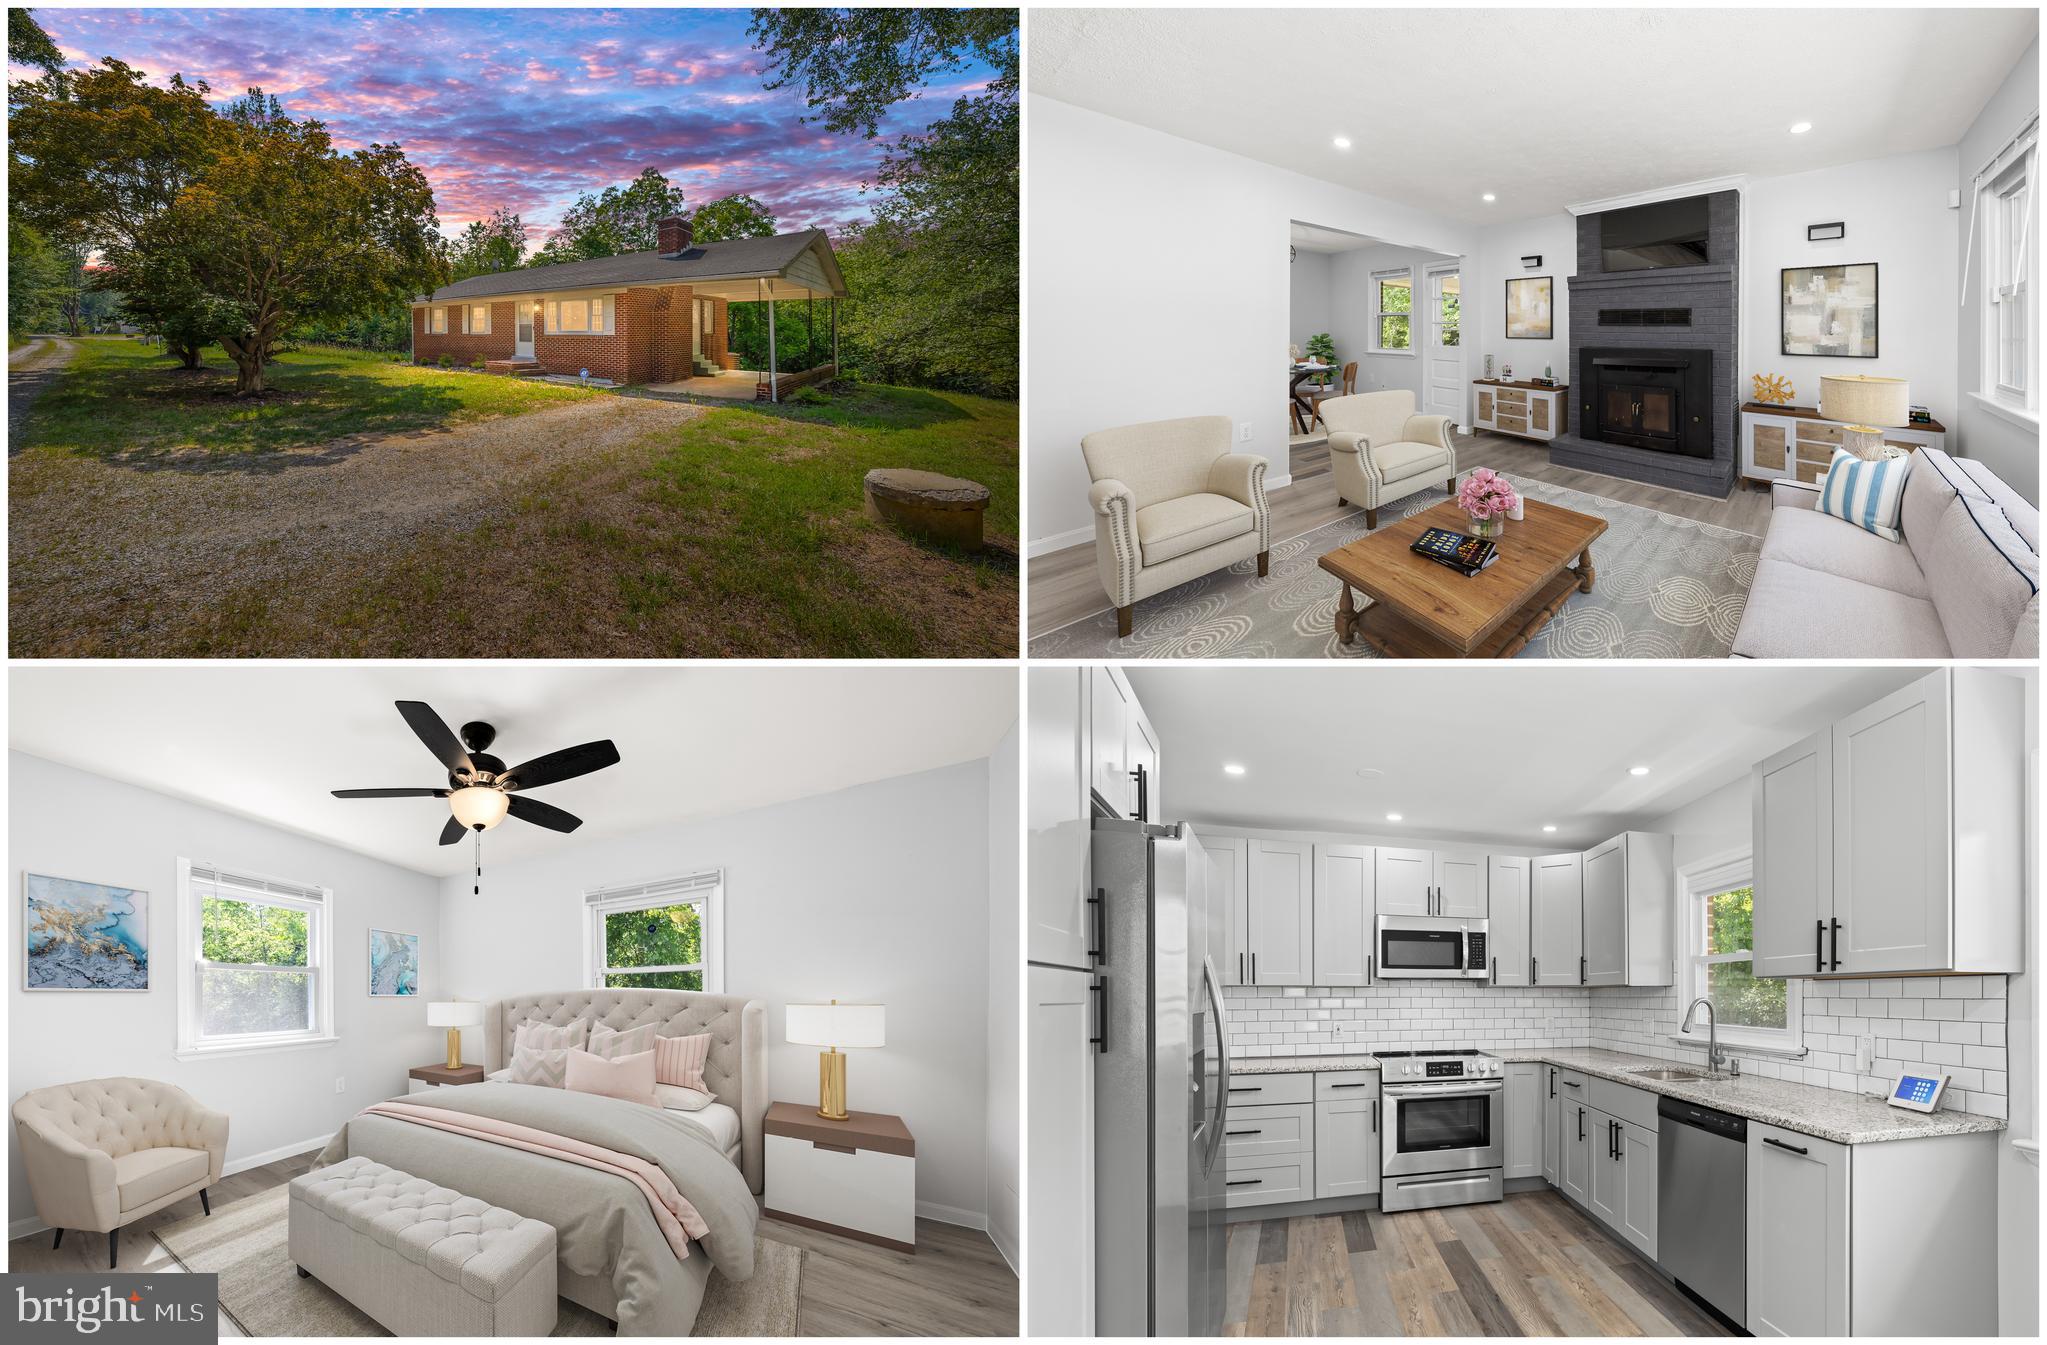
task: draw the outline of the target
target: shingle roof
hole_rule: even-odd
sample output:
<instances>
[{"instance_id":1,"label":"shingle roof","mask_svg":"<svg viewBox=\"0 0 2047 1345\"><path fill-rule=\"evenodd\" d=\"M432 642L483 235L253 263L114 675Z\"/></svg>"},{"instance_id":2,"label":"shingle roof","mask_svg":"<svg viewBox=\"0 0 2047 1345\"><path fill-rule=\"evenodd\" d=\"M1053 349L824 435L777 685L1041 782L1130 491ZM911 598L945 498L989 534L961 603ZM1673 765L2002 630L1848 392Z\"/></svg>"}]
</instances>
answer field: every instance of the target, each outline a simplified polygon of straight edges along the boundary
<instances>
[{"instance_id":1,"label":"shingle roof","mask_svg":"<svg viewBox=\"0 0 2047 1345\"><path fill-rule=\"evenodd\" d=\"M829 253L829 242L822 230L811 229L788 234L698 244L679 254L643 252L480 275L439 288L431 295L435 301L593 287L614 284L686 283L692 281L729 280L778 276L814 242L823 242Z\"/></svg>"}]
</instances>

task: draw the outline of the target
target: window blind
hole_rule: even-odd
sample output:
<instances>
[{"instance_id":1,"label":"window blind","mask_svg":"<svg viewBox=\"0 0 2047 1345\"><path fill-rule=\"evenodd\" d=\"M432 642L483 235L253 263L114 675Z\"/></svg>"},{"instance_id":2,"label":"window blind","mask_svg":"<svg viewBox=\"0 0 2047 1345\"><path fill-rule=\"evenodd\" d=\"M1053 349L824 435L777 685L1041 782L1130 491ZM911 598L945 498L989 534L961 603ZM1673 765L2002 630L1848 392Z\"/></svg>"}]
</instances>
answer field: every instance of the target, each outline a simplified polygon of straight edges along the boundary
<instances>
[{"instance_id":1,"label":"window blind","mask_svg":"<svg viewBox=\"0 0 2047 1345\"><path fill-rule=\"evenodd\" d=\"M584 893L585 906L654 904L665 901L680 901L722 885L722 869L710 869L682 876L645 883L592 889Z\"/></svg>"},{"instance_id":2,"label":"window blind","mask_svg":"<svg viewBox=\"0 0 2047 1345\"><path fill-rule=\"evenodd\" d=\"M317 905L324 902L327 890L285 880L263 877L245 872L227 869L215 863L195 860L190 864L190 879L193 884L225 889L260 898L270 898Z\"/></svg>"}]
</instances>

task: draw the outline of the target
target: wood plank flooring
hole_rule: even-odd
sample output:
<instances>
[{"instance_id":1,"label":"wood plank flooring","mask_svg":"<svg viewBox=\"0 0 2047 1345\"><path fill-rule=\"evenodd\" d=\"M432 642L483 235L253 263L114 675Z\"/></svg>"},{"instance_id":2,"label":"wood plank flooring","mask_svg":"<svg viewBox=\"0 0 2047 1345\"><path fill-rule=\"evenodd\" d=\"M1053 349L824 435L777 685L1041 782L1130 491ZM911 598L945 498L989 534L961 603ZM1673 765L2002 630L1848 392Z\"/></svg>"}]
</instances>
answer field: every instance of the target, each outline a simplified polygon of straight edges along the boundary
<instances>
[{"instance_id":1,"label":"wood plank flooring","mask_svg":"<svg viewBox=\"0 0 2047 1345\"><path fill-rule=\"evenodd\" d=\"M1553 465L1544 445L1487 432L1454 436L1460 473L1482 465L1504 473L1759 536L1767 526L1770 492L1742 482L1723 500ZM1094 546L1091 542L1031 559L1028 565L1028 635L1034 638L1109 607L1096 571ZM1291 538L1360 511L1350 504L1339 508L1325 440L1319 437L1299 439L1290 451L1292 481L1288 486L1269 492L1274 540Z\"/></svg>"},{"instance_id":2,"label":"wood plank flooring","mask_svg":"<svg viewBox=\"0 0 2047 1345\"><path fill-rule=\"evenodd\" d=\"M1017 1278L984 1232L919 1218L916 1253L911 1255L764 1218L758 1226L761 1237L806 1249L799 1304L799 1334L807 1336L1015 1336L1019 1329L1019 1287ZM17 1273L106 1271L107 1236L73 1230L66 1232L61 1249L52 1250L48 1231L9 1242L7 1269ZM121 1272L175 1273L181 1268L149 1231L199 1213L197 1198L152 1214L121 1230ZM312 1167L317 1149L223 1178L209 1193L215 1209L288 1181ZM220 1335L242 1334L222 1314Z\"/></svg>"},{"instance_id":3,"label":"wood plank flooring","mask_svg":"<svg viewBox=\"0 0 2047 1345\"><path fill-rule=\"evenodd\" d=\"M1374 1211L1240 1223L1229 1228L1224 1336L1723 1336L1733 1334L1686 1298L1639 1256L1554 1191L1512 1193L1501 1203L1389 1214Z\"/></svg>"}]
</instances>

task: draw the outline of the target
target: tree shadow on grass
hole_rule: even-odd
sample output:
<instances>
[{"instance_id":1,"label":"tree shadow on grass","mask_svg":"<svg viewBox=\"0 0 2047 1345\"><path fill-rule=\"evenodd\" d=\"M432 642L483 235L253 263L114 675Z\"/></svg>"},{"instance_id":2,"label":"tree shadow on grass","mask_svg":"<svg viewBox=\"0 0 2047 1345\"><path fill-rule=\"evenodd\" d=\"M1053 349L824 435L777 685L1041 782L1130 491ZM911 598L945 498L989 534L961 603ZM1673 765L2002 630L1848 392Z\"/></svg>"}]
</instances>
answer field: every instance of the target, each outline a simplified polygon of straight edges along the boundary
<instances>
[{"instance_id":1,"label":"tree shadow on grass","mask_svg":"<svg viewBox=\"0 0 2047 1345\"><path fill-rule=\"evenodd\" d=\"M971 411L941 393L925 390L839 381L800 389L780 403L736 403L734 407L782 419L856 429L887 431L917 429L937 424L974 419Z\"/></svg>"}]
</instances>

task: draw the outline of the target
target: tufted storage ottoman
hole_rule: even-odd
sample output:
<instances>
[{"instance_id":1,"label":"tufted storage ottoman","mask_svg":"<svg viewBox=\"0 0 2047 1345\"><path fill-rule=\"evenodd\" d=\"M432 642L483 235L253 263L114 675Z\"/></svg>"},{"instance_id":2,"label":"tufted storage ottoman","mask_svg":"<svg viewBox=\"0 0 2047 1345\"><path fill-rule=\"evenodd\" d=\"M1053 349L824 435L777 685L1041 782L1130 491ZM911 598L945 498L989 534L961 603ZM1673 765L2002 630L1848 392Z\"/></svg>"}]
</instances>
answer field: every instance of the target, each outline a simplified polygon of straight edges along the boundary
<instances>
[{"instance_id":1,"label":"tufted storage ottoman","mask_svg":"<svg viewBox=\"0 0 2047 1345\"><path fill-rule=\"evenodd\" d=\"M289 1191L288 1248L301 1274L316 1278L398 1336L547 1336L557 1324L556 1231L550 1225L489 1204L360 1156L294 1178Z\"/></svg>"}]
</instances>

